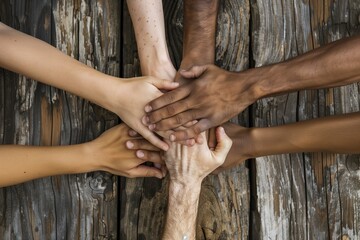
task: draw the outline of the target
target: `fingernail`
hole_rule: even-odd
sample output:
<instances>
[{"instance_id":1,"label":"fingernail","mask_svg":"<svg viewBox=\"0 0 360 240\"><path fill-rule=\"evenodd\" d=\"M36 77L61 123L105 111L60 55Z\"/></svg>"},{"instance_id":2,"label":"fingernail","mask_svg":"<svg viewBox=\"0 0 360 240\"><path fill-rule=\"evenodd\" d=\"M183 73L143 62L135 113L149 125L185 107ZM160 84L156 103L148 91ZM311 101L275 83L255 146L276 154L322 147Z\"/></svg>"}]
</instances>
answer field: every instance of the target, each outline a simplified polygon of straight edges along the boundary
<instances>
[{"instance_id":1,"label":"fingernail","mask_svg":"<svg viewBox=\"0 0 360 240\"><path fill-rule=\"evenodd\" d=\"M157 173L155 174L156 178L161 179L163 178L163 175L159 173Z\"/></svg>"},{"instance_id":2,"label":"fingernail","mask_svg":"<svg viewBox=\"0 0 360 240\"><path fill-rule=\"evenodd\" d=\"M138 133L133 130L129 130L129 134L130 136L134 136Z\"/></svg>"},{"instance_id":3,"label":"fingernail","mask_svg":"<svg viewBox=\"0 0 360 240\"><path fill-rule=\"evenodd\" d=\"M152 111L152 107L150 105L146 105L145 108L145 112L149 112Z\"/></svg>"},{"instance_id":4,"label":"fingernail","mask_svg":"<svg viewBox=\"0 0 360 240\"><path fill-rule=\"evenodd\" d=\"M136 156L139 158L143 158L144 156L144 152L140 150L136 152Z\"/></svg>"},{"instance_id":5,"label":"fingernail","mask_svg":"<svg viewBox=\"0 0 360 240\"><path fill-rule=\"evenodd\" d=\"M167 173L167 170L165 169L163 170L162 171L162 175L163 173L162 177L166 177Z\"/></svg>"},{"instance_id":6,"label":"fingernail","mask_svg":"<svg viewBox=\"0 0 360 240\"><path fill-rule=\"evenodd\" d=\"M176 139L177 138L173 135L170 135L170 141L174 142Z\"/></svg>"},{"instance_id":7,"label":"fingernail","mask_svg":"<svg viewBox=\"0 0 360 240\"><path fill-rule=\"evenodd\" d=\"M141 122L145 125L147 125L148 124L147 120L147 116L143 116L141 120Z\"/></svg>"},{"instance_id":8,"label":"fingernail","mask_svg":"<svg viewBox=\"0 0 360 240\"><path fill-rule=\"evenodd\" d=\"M189 139L191 140L186 140L187 145L189 146L193 146L195 144L195 140L193 139Z\"/></svg>"},{"instance_id":9,"label":"fingernail","mask_svg":"<svg viewBox=\"0 0 360 240\"><path fill-rule=\"evenodd\" d=\"M223 133L225 132L223 127L219 127L219 130L221 134L225 134Z\"/></svg>"},{"instance_id":10,"label":"fingernail","mask_svg":"<svg viewBox=\"0 0 360 240\"><path fill-rule=\"evenodd\" d=\"M164 144L162 148L162 150L167 151L169 150L169 146L166 144Z\"/></svg>"},{"instance_id":11,"label":"fingernail","mask_svg":"<svg viewBox=\"0 0 360 240\"><path fill-rule=\"evenodd\" d=\"M156 126L155 124L151 124L150 126L149 124L149 129L152 130L153 130L157 127Z\"/></svg>"},{"instance_id":12,"label":"fingernail","mask_svg":"<svg viewBox=\"0 0 360 240\"><path fill-rule=\"evenodd\" d=\"M179 82L172 82L172 85L177 86L179 86Z\"/></svg>"},{"instance_id":13,"label":"fingernail","mask_svg":"<svg viewBox=\"0 0 360 240\"><path fill-rule=\"evenodd\" d=\"M132 149L134 146L134 145L131 141L127 141L126 144L126 145L128 149Z\"/></svg>"}]
</instances>

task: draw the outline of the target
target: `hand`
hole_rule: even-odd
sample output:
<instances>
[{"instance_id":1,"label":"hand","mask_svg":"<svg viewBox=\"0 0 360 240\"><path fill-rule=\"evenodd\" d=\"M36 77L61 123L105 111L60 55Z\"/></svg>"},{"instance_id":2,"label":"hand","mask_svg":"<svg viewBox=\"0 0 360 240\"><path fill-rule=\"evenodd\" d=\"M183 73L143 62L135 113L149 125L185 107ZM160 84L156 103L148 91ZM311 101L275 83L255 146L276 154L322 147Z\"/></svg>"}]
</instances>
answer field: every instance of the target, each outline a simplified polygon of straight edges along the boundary
<instances>
[{"instance_id":1,"label":"hand","mask_svg":"<svg viewBox=\"0 0 360 240\"><path fill-rule=\"evenodd\" d=\"M169 172L171 180L185 185L191 183L199 183L211 172L223 163L231 147L232 143L231 139L226 134L223 128L219 127L216 131L216 136L218 143L214 151L211 151L207 145L205 140L203 144L197 144L192 147L188 147L177 143L170 143L170 149L165 154L165 162ZM201 133L201 137L205 138L205 133Z\"/></svg>"},{"instance_id":2,"label":"hand","mask_svg":"<svg viewBox=\"0 0 360 240\"><path fill-rule=\"evenodd\" d=\"M222 171L229 169L241 164L248 159L253 158L253 156L249 153L252 151L253 147L250 140L250 135L251 129L243 127L233 123L228 122L222 125L226 132L233 142L233 143L224 163L211 173L216 174ZM209 142L211 138L208 138L208 143L209 147L216 145L218 143L215 141Z\"/></svg>"},{"instance_id":3,"label":"hand","mask_svg":"<svg viewBox=\"0 0 360 240\"><path fill-rule=\"evenodd\" d=\"M176 132L170 136L170 140L175 141L182 141L191 138L212 127L220 125L239 113L255 100L251 92L247 91L252 85L252 81L243 81L238 80L236 73L228 72L212 65L196 66L187 71L182 71L181 75L186 78L198 78L152 101L144 108L147 113L146 119L150 129L156 131L173 129L187 122L194 120L200 121L192 127ZM239 81L241 87L236 86Z\"/></svg>"},{"instance_id":4,"label":"hand","mask_svg":"<svg viewBox=\"0 0 360 240\"><path fill-rule=\"evenodd\" d=\"M149 161L154 163L163 164L160 154L159 149L155 147L144 139L137 137L129 137L128 134L129 128L124 124L120 124L103 133L100 137L86 144L88 149L89 157L98 170L107 171L113 174L128 177L156 177L160 179L164 176L163 172L157 168L144 165L142 164ZM135 150L128 150L129 148ZM137 151L136 149L142 149Z\"/></svg>"},{"instance_id":5,"label":"hand","mask_svg":"<svg viewBox=\"0 0 360 240\"><path fill-rule=\"evenodd\" d=\"M168 150L168 145L164 142L159 139L155 134L142 124L141 119L144 114L144 106L150 101L164 94L159 90L171 90L176 88L178 84L171 81L166 80L162 80L152 77L141 77L137 78L132 78L124 81L124 84L120 90L119 88L120 101L116 102L117 106L116 112L120 117L126 124L137 132L154 145L164 150Z\"/></svg>"}]
</instances>

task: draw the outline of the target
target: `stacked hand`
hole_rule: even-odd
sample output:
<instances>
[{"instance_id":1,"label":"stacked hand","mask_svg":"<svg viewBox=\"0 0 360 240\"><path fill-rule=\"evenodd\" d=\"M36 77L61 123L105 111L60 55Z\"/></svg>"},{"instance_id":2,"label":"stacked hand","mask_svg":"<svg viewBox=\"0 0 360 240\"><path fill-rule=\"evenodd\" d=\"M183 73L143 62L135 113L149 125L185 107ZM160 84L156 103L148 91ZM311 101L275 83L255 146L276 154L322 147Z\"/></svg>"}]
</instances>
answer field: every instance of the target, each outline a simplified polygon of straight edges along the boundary
<instances>
[{"instance_id":1,"label":"stacked hand","mask_svg":"<svg viewBox=\"0 0 360 240\"><path fill-rule=\"evenodd\" d=\"M165 161L171 180L180 184L188 185L201 183L204 178L218 167L223 164L232 144L231 139L226 134L223 128L219 126L216 130L217 145L214 151L210 150L206 142L190 147L177 143L169 142L170 148L165 154ZM205 133L201 133L200 137L205 139Z\"/></svg>"},{"instance_id":2,"label":"stacked hand","mask_svg":"<svg viewBox=\"0 0 360 240\"><path fill-rule=\"evenodd\" d=\"M186 79L195 79L165 94L146 105L145 110L147 113L145 118L148 125L149 129L156 131L162 131L174 129L187 123L194 120L198 120L197 124L183 130L175 131L170 137L170 141L181 141L195 137L202 132L219 125L225 122L243 110L255 100L251 95L251 91L246 92L252 85L250 80L244 81L240 88L235 86L239 81L237 80L238 76L234 73L228 72L212 65L205 66L195 66L187 71L181 71L180 74Z\"/></svg>"},{"instance_id":3,"label":"stacked hand","mask_svg":"<svg viewBox=\"0 0 360 240\"><path fill-rule=\"evenodd\" d=\"M96 170L103 170L118 175L129 177L156 177L161 179L164 175L164 171L156 168L144 165L145 162L149 162L163 164L160 154L160 149L154 146L140 136L133 136L130 129L125 124L121 124L105 132L99 137L92 141L86 144L88 155L94 165Z\"/></svg>"},{"instance_id":4,"label":"stacked hand","mask_svg":"<svg viewBox=\"0 0 360 240\"><path fill-rule=\"evenodd\" d=\"M150 77L141 77L133 79L134 78L123 81L123 86L116 88L119 92L118 95L120 99L113 108L113 111L117 113L120 117L129 127L133 129L154 145L164 150L168 150L168 145L164 142L160 140L158 136L154 132L150 131L147 127L142 124L141 120L144 114L144 108L147 103L155 98L159 97L163 94L160 90L171 90L177 87L178 83L166 80L161 80L156 78Z\"/></svg>"}]
</instances>

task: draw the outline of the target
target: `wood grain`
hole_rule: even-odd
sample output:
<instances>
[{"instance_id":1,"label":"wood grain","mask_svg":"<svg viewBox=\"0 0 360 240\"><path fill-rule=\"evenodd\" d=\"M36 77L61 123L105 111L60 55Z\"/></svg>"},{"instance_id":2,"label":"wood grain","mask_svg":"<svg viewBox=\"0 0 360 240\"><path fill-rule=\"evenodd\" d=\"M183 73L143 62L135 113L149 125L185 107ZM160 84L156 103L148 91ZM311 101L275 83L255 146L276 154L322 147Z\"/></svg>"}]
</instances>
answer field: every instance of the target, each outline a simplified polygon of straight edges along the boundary
<instances>
[{"instance_id":1,"label":"wood grain","mask_svg":"<svg viewBox=\"0 0 360 240\"><path fill-rule=\"evenodd\" d=\"M0 202L1 222L0 233L1 239L117 239L117 206L118 202L117 179L106 173L98 172L81 175L65 176L40 179L31 182L0 190ZM109 3L105 1L57 1L43 0L34 2L20 1L7 1L1 4L1 20L13 27L43 40L54 45L67 54L101 71L119 76L119 63L120 43L115 40L120 38L119 26L121 18L119 18L120 6L118 2ZM2 91L8 92L0 98L6 108L2 107L2 123L10 124L6 133L2 132L1 138L2 142L11 144L50 145L64 145L73 144L89 141L117 122L117 117L84 100L59 90L2 70L2 76L7 80L1 81ZM0 129L6 129L5 125L1 124Z\"/></svg>"},{"instance_id":2,"label":"wood grain","mask_svg":"<svg viewBox=\"0 0 360 240\"><path fill-rule=\"evenodd\" d=\"M315 153L305 153L263 157L256 160L257 217L256 222L259 228L254 237L258 239L270 238L275 239L336 239L348 236L352 239L356 239L359 233L358 227L345 222L357 222L358 217L356 208L359 197L357 193L347 188L344 184L355 185L352 175L346 167L346 161L349 157L342 155ZM276 1L265 1L257 0L252 3L253 30L253 50L256 67L282 61L323 45L327 43L356 33L359 23L354 20L358 15L359 1ZM262 127L286 124L292 122L348 112L358 111L359 100L358 85L354 84L349 86L333 89L327 89L297 92L258 101L254 109L254 125ZM351 156L352 162L359 162L358 156Z\"/></svg>"},{"instance_id":3,"label":"wood grain","mask_svg":"<svg viewBox=\"0 0 360 240\"><path fill-rule=\"evenodd\" d=\"M200 199L197 227L197 239L358 239L360 232L360 184L359 179L360 167L358 155L342 155L315 153L302 153L262 157L215 176L210 176L204 181ZM103 172L45 178L6 188L0 188L0 239L160 239L166 218L168 180L119 178ZM250 0L221 0L216 37L216 64L230 71L241 71L249 67L257 67L286 60L338 39L360 33L360 0ZM125 2L98 0L42 0L36 1L14 0L0 1L0 21L52 44L65 53L98 70L115 76L132 77L141 75L135 39L131 22ZM118 122L117 116L89 102L65 92L44 85L22 76L0 69L0 144L63 145L80 143L91 140ZM247 111L231 120L245 126L267 127L326 116L360 111L359 84L352 85L331 89L301 91L260 100ZM182 54L183 7L181 0L163 1L166 25L166 33L171 57L176 68L180 65Z\"/></svg>"}]
</instances>

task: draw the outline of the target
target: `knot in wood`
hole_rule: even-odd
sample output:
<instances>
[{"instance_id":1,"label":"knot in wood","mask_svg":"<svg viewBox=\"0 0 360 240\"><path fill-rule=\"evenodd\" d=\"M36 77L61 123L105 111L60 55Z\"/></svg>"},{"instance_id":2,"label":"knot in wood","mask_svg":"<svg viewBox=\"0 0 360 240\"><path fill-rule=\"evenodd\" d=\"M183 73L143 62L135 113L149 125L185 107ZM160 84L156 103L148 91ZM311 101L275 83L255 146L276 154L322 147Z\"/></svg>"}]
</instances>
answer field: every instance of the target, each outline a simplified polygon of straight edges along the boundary
<instances>
[{"instance_id":1,"label":"knot in wood","mask_svg":"<svg viewBox=\"0 0 360 240\"><path fill-rule=\"evenodd\" d=\"M355 172L359 170L360 168L360 155L349 155L346 160L346 166L349 172Z\"/></svg>"}]
</instances>

